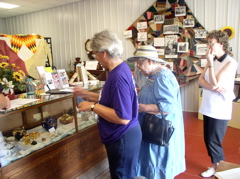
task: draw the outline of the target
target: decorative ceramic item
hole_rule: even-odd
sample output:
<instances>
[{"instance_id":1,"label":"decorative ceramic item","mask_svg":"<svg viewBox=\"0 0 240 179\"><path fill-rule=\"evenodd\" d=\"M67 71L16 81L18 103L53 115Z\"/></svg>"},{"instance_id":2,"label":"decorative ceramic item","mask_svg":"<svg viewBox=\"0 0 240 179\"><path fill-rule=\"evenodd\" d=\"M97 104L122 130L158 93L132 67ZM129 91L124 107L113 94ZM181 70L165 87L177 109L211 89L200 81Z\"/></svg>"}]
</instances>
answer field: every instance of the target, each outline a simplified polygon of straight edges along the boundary
<instances>
[{"instance_id":1,"label":"decorative ceramic item","mask_svg":"<svg viewBox=\"0 0 240 179\"><path fill-rule=\"evenodd\" d=\"M16 128L12 131L14 132L12 133L15 138L15 139L19 141L25 134L26 132L24 128L24 126Z\"/></svg>"},{"instance_id":2,"label":"decorative ceramic item","mask_svg":"<svg viewBox=\"0 0 240 179\"><path fill-rule=\"evenodd\" d=\"M50 116L48 117L47 117L45 121L42 122L42 126L45 130L50 131L48 130L54 127L56 130L57 126L57 118L55 118L51 116Z\"/></svg>"},{"instance_id":3,"label":"decorative ceramic item","mask_svg":"<svg viewBox=\"0 0 240 179\"><path fill-rule=\"evenodd\" d=\"M71 115L67 114L63 114L62 116L58 118L60 123L65 124L71 123L73 121L74 117Z\"/></svg>"},{"instance_id":4,"label":"decorative ceramic item","mask_svg":"<svg viewBox=\"0 0 240 179\"><path fill-rule=\"evenodd\" d=\"M74 116L72 115L74 115L74 111L72 107L67 110L67 114Z\"/></svg>"},{"instance_id":5,"label":"decorative ceramic item","mask_svg":"<svg viewBox=\"0 0 240 179\"><path fill-rule=\"evenodd\" d=\"M24 144L26 145L30 145L31 144L31 140L29 134L25 134L23 137Z\"/></svg>"},{"instance_id":6,"label":"decorative ceramic item","mask_svg":"<svg viewBox=\"0 0 240 179\"><path fill-rule=\"evenodd\" d=\"M40 133L36 131L34 132L29 133L29 136L31 140L36 140L39 136L40 138Z\"/></svg>"}]
</instances>

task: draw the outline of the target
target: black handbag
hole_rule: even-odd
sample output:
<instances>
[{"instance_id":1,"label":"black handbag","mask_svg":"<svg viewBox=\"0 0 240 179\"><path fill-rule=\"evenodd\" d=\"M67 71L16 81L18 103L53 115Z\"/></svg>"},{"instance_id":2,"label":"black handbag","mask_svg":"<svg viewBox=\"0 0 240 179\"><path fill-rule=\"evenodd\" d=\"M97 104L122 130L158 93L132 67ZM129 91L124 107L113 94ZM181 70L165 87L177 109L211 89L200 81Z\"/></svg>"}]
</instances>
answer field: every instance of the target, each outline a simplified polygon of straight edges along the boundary
<instances>
[{"instance_id":1,"label":"black handbag","mask_svg":"<svg viewBox=\"0 0 240 179\"><path fill-rule=\"evenodd\" d=\"M142 131L142 140L151 143L156 144L162 146L167 146L172 135L174 131L174 127L172 126L172 122L168 120L166 120L164 115L163 114L162 110L160 110L161 116L163 118L160 118L156 116L153 114L145 114L144 117L143 122L141 127Z\"/></svg>"}]
</instances>

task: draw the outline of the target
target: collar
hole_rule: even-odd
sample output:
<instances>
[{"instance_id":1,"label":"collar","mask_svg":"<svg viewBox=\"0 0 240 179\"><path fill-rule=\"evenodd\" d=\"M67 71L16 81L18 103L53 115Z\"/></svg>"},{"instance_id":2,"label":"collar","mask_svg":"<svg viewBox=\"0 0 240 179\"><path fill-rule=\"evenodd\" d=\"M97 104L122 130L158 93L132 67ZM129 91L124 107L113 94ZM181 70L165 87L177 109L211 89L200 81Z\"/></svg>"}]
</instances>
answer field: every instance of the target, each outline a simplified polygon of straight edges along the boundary
<instances>
[{"instance_id":1,"label":"collar","mask_svg":"<svg viewBox=\"0 0 240 179\"><path fill-rule=\"evenodd\" d=\"M227 55L227 53L226 53L218 59L217 58L215 55L214 60L218 60L219 62L223 62Z\"/></svg>"}]
</instances>

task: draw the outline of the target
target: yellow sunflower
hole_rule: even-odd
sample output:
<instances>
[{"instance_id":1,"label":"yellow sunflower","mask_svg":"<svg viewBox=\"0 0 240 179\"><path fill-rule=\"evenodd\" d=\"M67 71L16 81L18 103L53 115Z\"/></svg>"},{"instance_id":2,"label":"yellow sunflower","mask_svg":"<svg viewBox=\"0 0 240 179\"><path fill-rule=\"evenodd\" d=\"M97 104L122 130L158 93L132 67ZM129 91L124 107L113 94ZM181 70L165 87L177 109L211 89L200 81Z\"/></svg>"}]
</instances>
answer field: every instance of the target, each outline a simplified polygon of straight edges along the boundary
<instances>
[{"instance_id":1,"label":"yellow sunflower","mask_svg":"<svg viewBox=\"0 0 240 179\"><path fill-rule=\"evenodd\" d=\"M235 32L233 27L230 26L226 26L222 28L221 31L226 32L228 34L229 38L229 39L233 38Z\"/></svg>"},{"instance_id":2,"label":"yellow sunflower","mask_svg":"<svg viewBox=\"0 0 240 179\"><path fill-rule=\"evenodd\" d=\"M0 67L2 68L6 68L10 65L9 64L5 62L1 62L3 63L0 63Z\"/></svg>"},{"instance_id":3,"label":"yellow sunflower","mask_svg":"<svg viewBox=\"0 0 240 179\"><path fill-rule=\"evenodd\" d=\"M22 70L18 70L18 72L24 76L25 74Z\"/></svg>"},{"instance_id":4,"label":"yellow sunflower","mask_svg":"<svg viewBox=\"0 0 240 179\"><path fill-rule=\"evenodd\" d=\"M14 68L19 68L18 65L17 67L15 63L13 63L10 65Z\"/></svg>"},{"instance_id":5,"label":"yellow sunflower","mask_svg":"<svg viewBox=\"0 0 240 179\"><path fill-rule=\"evenodd\" d=\"M5 57L2 59L5 59L5 62L1 62L0 65L0 80L2 85L3 91L3 93L7 94L10 93L8 92L13 93L15 89L22 91L24 90L26 85L25 85L24 81L25 73L21 70L19 68L15 63L11 64L8 63L6 59L7 59L6 56L1 55L1 57Z\"/></svg>"},{"instance_id":6,"label":"yellow sunflower","mask_svg":"<svg viewBox=\"0 0 240 179\"><path fill-rule=\"evenodd\" d=\"M0 58L5 59L7 59L8 61L9 57L7 56L5 56L0 54Z\"/></svg>"},{"instance_id":7,"label":"yellow sunflower","mask_svg":"<svg viewBox=\"0 0 240 179\"><path fill-rule=\"evenodd\" d=\"M13 72L13 78L17 81L21 82L23 79L23 77L21 73L17 72Z\"/></svg>"}]
</instances>

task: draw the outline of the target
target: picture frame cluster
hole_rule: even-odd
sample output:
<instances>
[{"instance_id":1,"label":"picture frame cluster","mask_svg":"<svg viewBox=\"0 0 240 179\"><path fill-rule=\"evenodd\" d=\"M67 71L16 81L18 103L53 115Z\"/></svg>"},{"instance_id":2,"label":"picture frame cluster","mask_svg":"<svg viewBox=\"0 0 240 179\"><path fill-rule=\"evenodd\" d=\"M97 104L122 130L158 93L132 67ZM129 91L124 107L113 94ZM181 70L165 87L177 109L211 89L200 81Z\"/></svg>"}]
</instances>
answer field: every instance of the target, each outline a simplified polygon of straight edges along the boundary
<instances>
[{"instance_id":1,"label":"picture frame cluster","mask_svg":"<svg viewBox=\"0 0 240 179\"><path fill-rule=\"evenodd\" d=\"M181 76L185 76L185 80L181 80L181 83L187 83L191 80L200 75L199 70L204 67L204 63L200 61L204 61L207 48L206 43L207 31L194 16L191 11L188 7L186 3L182 4L178 3L183 1L173 3L169 3L166 1L166 3L160 2L156 2L133 23L124 33L124 37L130 40L136 48L140 45L152 45L157 49L159 57L169 62L173 66L172 70L175 74L178 79ZM180 58L188 61L187 66L181 69L180 65L178 63ZM184 73L187 69L189 70L194 64L195 67L197 65L201 68L196 71L192 69L193 73ZM192 74L190 79L189 74Z\"/></svg>"}]
</instances>

